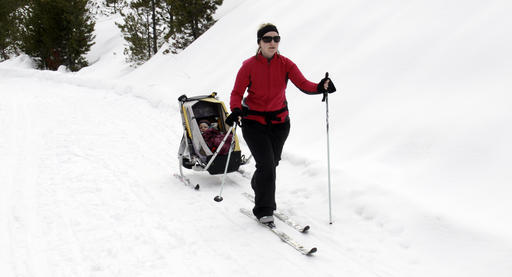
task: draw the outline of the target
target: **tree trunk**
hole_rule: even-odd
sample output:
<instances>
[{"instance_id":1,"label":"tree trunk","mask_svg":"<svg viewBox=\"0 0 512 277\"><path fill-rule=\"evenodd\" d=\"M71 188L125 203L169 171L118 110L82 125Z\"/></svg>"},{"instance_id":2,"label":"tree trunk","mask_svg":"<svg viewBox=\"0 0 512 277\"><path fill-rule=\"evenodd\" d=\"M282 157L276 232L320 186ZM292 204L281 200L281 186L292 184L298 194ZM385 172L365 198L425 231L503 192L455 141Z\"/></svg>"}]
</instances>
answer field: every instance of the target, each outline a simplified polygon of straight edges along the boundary
<instances>
[{"instance_id":1,"label":"tree trunk","mask_svg":"<svg viewBox=\"0 0 512 277\"><path fill-rule=\"evenodd\" d=\"M57 49L51 49L49 54L47 58L45 60L46 68L53 71L57 70L60 65L62 65L62 60L60 51Z\"/></svg>"},{"instance_id":2,"label":"tree trunk","mask_svg":"<svg viewBox=\"0 0 512 277\"><path fill-rule=\"evenodd\" d=\"M158 50L157 43L157 39L156 20L156 13L155 0L151 0L152 10L152 18L153 36L153 54L156 54Z\"/></svg>"},{"instance_id":3,"label":"tree trunk","mask_svg":"<svg viewBox=\"0 0 512 277\"><path fill-rule=\"evenodd\" d=\"M167 12L169 17L169 21L167 22L169 29L168 37L169 35L169 37L175 33L174 30L174 18L173 14L172 7L170 7L166 9Z\"/></svg>"},{"instance_id":4,"label":"tree trunk","mask_svg":"<svg viewBox=\"0 0 512 277\"><path fill-rule=\"evenodd\" d=\"M151 28L150 24L150 20L149 15L150 14L146 13L146 27L147 39L148 61L152 56L151 37L151 33L150 28Z\"/></svg>"},{"instance_id":5,"label":"tree trunk","mask_svg":"<svg viewBox=\"0 0 512 277\"><path fill-rule=\"evenodd\" d=\"M198 34L199 32L198 33L199 26L198 28L197 20L194 18L192 21L192 35L195 41L199 36Z\"/></svg>"},{"instance_id":6,"label":"tree trunk","mask_svg":"<svg viewBox=\"0 0 512 277\"><path fill-rule=\"evenodd\" d=\"M10 57L6 54L5 49L2 49L0 52L2 60L6 60Z\"/></svg>"}]
</instances>

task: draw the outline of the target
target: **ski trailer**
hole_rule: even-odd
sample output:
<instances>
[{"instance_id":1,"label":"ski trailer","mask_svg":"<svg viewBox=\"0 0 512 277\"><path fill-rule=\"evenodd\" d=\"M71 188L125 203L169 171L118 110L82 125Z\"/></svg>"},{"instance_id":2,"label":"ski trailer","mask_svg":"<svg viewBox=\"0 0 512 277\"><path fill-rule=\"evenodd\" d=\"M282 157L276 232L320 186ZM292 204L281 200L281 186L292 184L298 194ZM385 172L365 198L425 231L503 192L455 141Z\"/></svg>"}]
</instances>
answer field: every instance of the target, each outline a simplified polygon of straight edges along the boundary
<instances>
[{"instance_id":1,"label":"ski trailer","mask_svg":"<svg viewBox=\"0 0 512 277\"><path fill-rule=\"evenodd\" d=\"M228 114L229 114L223 102L217 98L217 93L214 92L209 95L190 97L183 95L178 98L183 127L183 135L178 153L181 177L184 178L182 168L183 167L197 171L205 171L213 175L227 173L237 171L241 165L246 162L245 158L241 153L239 141L237 135L233 132L232 136L233 144L229 151L229 155L220 154L220 150L232 132L233 128L225 124L225 120ZM199 128L199 122L206 120L211 123L211 127L216 129L225 136L220 145L215 149L210 149L203 137Z\"/></svg>"}]
</instances>

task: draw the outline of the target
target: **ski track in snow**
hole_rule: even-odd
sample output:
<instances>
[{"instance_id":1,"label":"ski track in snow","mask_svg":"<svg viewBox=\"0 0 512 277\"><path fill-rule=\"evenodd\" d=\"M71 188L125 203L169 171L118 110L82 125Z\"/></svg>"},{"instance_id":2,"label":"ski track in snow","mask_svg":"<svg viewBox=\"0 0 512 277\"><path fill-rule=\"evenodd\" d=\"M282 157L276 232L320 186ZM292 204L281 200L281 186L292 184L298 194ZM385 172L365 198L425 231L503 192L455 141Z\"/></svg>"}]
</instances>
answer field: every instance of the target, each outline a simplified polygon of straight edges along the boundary
<instances>
[{"instance_id":1,"label":"ski track in snow","mask_svg":"<svg viewBox=\"0 0 512 277\"><path fill-rule=\"evenodd\" d=\"M281 224L283 230L309 247L316 246L320 250L313 258L301 256L237 211L241 207L251 208L250 203L239 194L247 190L255 161L244 167L241 173L230 174L225 185L223 203L215 203L212 197L218 193L221 177L185 170L185 174L202 187L199 192L187 188L171 176L178 172L176 153L181 135L181 123L178 114L155 108L143 98L113 93L113 86L88 85L51 73L29 73L19 71L0 78L0 162L4 167L0 173L2 192L0 243L0 271L9 276L253 276L311 275L319 273L323 276L452 276L464 265L464 258L476 259L495 266L506 261L487 260L479 253L441 260L458 252L449 248L447 256L433 257L440 250L428 245L433 239L427 236L434 234L449 247L465 247L468 252L488 248L490 254L497 252L510 252L509 248L477 234L471 235L450 223L422 214L414 205L389 192L353 180L341 171L333 169L334 225L327 225L327 207L326 176L321 171L322 166L285 152L278 170L278 207L291 214L296 220L313 226L311 232L304 236ZM418 218L418 226L407 226L412 222L391 213L400 209L401 204ZM445 265L453 262L456 267L449 270L435 269L434 265ZM480 276L482 268L476 264L475 276ZM268 272L262 272L261 266L267 267ZM34 82L23 82L31 77Z\"/></svg>"}]
</instances>

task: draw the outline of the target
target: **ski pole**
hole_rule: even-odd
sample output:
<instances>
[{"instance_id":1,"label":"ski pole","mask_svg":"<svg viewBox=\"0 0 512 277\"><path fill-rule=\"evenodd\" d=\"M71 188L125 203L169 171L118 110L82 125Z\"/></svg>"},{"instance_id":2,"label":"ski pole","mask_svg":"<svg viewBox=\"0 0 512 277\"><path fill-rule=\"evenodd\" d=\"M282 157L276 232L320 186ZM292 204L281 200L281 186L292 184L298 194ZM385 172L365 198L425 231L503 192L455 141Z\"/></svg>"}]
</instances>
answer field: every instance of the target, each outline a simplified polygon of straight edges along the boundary
<instances>
[{"instance_id":1,"label":"ski pole","mask_svg":"<svg viewBox=\"0 0 512 277\"><path fill-rule=\"evenodd\" d=\"M236 128L237 124L236 124L232 127L231 127L233 130L233 134L229 150L225 168L221 184L219 195L218 195L214 197L214 201L219 202L221 202L223 199L222 195L224 183L225 183L225 179L229 165L230 157L233 150L234 141L235 141Z\"/></svg>"},{"instance_id":2,"label":"ski pole","mask_svg":"<svg viewBox=\"0 0 512 277\"><path fill-rule=\"evenodd\" d=\"M327 143L327 150L328 170L328 188L329 208L329 224L332 224L332 211L331 190L331 180L330 159L330 151L329 130L329 118L328 99L328 91L324 92L323 100L322 101L326 103L326 123ZM328 73L326 72L325 78L328 78Z\"/></svg>"},{"instance_id":3,"label":"ski pole","mask_svg":"<svg viewBox=\"0 0 512 277\"><path fill-rule=\"evenodd\" d=\"M228 131L223 139L217 148L217 149L212 157L204 169L205 171L208 170L211 165L219 153L230 133L232 132L233 128L234 127L230 127Z\"/></svg>"}]
</instances>

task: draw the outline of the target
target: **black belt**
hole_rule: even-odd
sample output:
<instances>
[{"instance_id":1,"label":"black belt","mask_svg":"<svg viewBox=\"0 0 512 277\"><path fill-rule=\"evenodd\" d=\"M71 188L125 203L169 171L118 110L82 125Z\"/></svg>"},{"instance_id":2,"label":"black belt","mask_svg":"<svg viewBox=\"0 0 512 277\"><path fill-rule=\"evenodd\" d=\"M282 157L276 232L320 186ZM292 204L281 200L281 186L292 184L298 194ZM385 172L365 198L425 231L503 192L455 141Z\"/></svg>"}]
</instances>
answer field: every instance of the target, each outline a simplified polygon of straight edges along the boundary
<instances>
[{"instance_id":1,"label":"black belt","mask_svg":"<svg viewBox=\"0 0 512 277\"><path fill-rule=\"evenodd\" d=\"M288 111L288 108L286 104L286 106L280 109L281 110L263 112L263 111L250 110L248 107L242 106L242 112L243 116L248 115L255 115L264 117L266 123L270 125L272 120L277 121L281 121L281 119L276 116L286 111Z\"/></svg>"}]
</instances>

